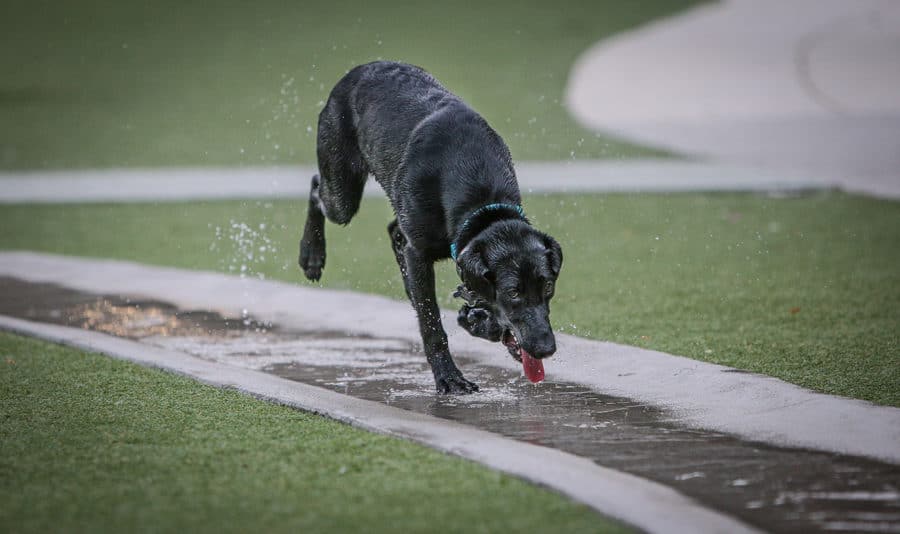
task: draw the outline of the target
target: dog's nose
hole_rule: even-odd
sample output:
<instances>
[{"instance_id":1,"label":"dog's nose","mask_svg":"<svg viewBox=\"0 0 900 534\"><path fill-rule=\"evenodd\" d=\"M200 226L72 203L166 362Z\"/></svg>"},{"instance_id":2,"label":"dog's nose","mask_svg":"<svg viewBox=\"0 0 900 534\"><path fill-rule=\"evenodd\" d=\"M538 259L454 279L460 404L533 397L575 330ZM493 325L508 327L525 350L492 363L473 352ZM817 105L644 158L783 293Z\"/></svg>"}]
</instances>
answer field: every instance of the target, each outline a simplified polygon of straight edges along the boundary
<instances>
[{"instance_id":1,"label":"dog's nose","mask_svg":"<svg viewBox=\"0 0 900 534\"><path fill-rule=\"evenodd\" d=\"M552 333L548 336L545 336L537 340L537 342L532 346L533 350L529 352L532 356L539 359L551 356L556 352L556 347L555 338Z\"/></svg>"}]
</instances>

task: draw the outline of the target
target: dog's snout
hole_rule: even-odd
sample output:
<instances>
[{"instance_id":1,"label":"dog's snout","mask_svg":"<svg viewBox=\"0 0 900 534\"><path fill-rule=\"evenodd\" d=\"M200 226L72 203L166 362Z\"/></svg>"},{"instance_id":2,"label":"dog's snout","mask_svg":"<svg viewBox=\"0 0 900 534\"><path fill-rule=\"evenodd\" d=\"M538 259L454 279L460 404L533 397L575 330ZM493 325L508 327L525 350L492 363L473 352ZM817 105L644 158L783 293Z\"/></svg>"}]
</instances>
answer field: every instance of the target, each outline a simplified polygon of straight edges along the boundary
<instances>
[{"instance_id":1,"label":"dog's snout","mask_svg":"<svg viewBox=\"0 0 900 534\"><path fill-rule=\"evenodd\" d=\"M550 333L543 335L536 339L529 353L534 357L539 359L551 356L556 352L556 345L554 336L551 331Z\"/></svg>"}]
</instances>

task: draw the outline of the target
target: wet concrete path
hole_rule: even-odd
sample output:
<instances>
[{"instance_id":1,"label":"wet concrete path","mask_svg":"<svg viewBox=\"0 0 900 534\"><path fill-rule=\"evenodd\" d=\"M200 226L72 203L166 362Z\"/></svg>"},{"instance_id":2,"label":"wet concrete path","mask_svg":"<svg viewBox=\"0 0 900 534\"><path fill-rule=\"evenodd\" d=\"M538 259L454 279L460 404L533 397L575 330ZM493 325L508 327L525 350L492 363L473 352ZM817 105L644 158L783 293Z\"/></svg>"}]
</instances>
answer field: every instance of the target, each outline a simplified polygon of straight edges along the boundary
<instances>
[{"instance_id":1,"label":"wet concrete path","mask_svg":"<svg viewBox=\"0 0 900 534\"><path fill-rule=\"evenodd\" d=\"M90 329L196 355L201 358L263 371L353 396L464 423L516 439L547 446L589 458L599 464L653 480L761 528L775 532L830 531L900 532L900 466L841 455L749 443L723 434L686 429L674 424L666 412L622 398L602 395L582 386L549 380L535 387L517 373L458 357L469 377L481 385L482 393L461 397L435 397L430 372L417 348L403 340L345 335L339 332L303 332L258 322L249 317L226 318L206 311L181 310L164 302L118 296L98 296L46 284L27 283L13 278L0 278L0 314Z\"/></svg>"}]
</instances>

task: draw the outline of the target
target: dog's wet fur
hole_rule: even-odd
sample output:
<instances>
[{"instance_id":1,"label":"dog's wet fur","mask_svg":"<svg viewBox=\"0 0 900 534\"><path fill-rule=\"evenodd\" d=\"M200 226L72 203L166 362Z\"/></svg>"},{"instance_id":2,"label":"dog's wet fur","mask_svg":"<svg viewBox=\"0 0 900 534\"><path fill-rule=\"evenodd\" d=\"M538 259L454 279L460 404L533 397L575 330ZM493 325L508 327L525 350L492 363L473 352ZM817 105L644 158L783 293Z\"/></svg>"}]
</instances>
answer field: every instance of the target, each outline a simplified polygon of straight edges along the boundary
<instances>
[{"instance_id":1,"label":"dog's wet fur","mask_svg":"<svg viewBox=\"0 0 900 534\"><path fill-rule=\"evenodd\" d=\"M312 177L308 214L300 246L299 264L308 280L319 280L325 264L324 218L345 226L358 210L368 175L372 174L387 194L397 217L387 227L407 294L417 314L423 345L439 393L470 393L479 387L464 378L451 357L435 294L434 262L449 258L452 241L458 246L457 270L463 282L459 293L466 301L457 320L470 334L493 341L502 341L517 360L521 348L537 359L551 356L557 348L549 320L549 304L562 261L562 249L553 238L533 228L516 208L522 202L509 151L501 137L471 108L422 69L406 64L380 61L355 67L336 84L319 116L317 146L319 175Z\"/></svg>"}]
</instances>

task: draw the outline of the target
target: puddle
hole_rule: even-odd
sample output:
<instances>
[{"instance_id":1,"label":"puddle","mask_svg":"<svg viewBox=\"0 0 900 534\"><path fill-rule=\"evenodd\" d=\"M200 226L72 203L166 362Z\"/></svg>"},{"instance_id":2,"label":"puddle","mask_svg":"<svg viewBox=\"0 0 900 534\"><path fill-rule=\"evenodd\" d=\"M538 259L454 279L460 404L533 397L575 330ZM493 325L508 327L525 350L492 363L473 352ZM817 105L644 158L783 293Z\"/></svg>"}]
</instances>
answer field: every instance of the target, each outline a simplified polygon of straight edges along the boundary
<instances>
[{"instance_id":1,"label":"puddle","mask_svg":"<svg viewBox=\"0 0 900 534\"><path fill-rule=\"evenodd\" d=\"M92 295L44 284L32 284L0 277L0 314L97 330L196 355L202 358L263 371L361 398L464 423L527 442L552 447L592 459L599 464L663 483L709 506L724 511L762 529L775 532L900 532L900 467L853 457L750 443L723 434L682 428L668 412L623 398L602 395L578 385L548 380L536 386L517 373L476 363L460 354L455 357L468 378L478 383L483 391L470 396L440 397L434 395L430 370L416 347L404 340L351 336L337 332L293 332L246 317L225 318L207 311L181 311L164 302ZM509 357L498 347L498 358Z\"/></svg>"}]
</instances>

